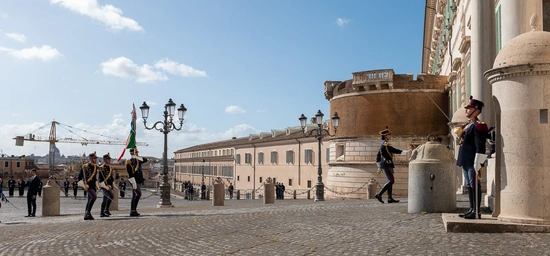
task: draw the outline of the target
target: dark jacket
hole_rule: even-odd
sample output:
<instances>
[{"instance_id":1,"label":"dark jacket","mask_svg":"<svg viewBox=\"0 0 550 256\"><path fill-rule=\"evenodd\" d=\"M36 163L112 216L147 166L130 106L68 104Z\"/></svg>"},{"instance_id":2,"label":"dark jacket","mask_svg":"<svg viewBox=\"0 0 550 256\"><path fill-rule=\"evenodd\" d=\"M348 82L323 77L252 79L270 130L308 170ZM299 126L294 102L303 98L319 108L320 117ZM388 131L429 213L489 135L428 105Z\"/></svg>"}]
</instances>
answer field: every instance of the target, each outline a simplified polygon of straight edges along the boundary
<instances>
[{"instance_id":1,"label":"dark jacket","mask_svg":"<svg viewBox=\"0 0 550 256\"><path fill-rule=\"evenodd\" d=\"M88 163L83 165L79 173L78 178L79 181L82 180L88 185L89 189L92 189L97 190L96 186L97 176L97 165L90 163ZM85 181L84 177L86 177Z\"/></svg>"},{"instance_id":2,"label":"dark jacket","mask_svg":"<svg viewBox=\"0 0 550 256\"><path fill-rule=\"evenodd\" d=\"M28 188L27 195L28 197L34 195L35 197L38 193L39 188L40 180L37 175L33 178L30 178L28 182L26 184Z\"/></svg>"},{"instance_id":3,"label":"dark jacket","mask_svg":"<svg viewBox=\"0 0 550 256\"><path fill-rule=\"evenodd\" d=\"M129 177L130 178L134 177L136 181L137 184L143 184L144 182L143 174L142 169L142 164L147 162L148 160L145 158L141 158L144 160L143 161L135 159L137 158L132 158L127 160L126 161L126 167Z\"/></svg>"},{"instance_id":4,"label":"dark jacket","mask_svg":"<svg viewBox=\"0 0 550 256\"><path fill-rule=\"evenodd\" d=\"M383 140L382 142L379 150L376 157L376 162L380 162L380 161L384 160L384 167L388 167L395 168L393 161L393 154L401 154L402 150L397 149L391 146L391 145L387 140Z\"/></svg>"},{"instance_id":5,"label":"dark jacket","mask_svg":"<svg viewBox=\"0 0 550 256\"><path fill-rule=\"evenodd\" d=\"M111 188L112 188L114 181L114 175L113 171L111 167L107 165L102 165L99 169L99 182L101 182L105 181L105 184L111 186Z\"/></svg>"},{"instance_id":6,"label":"dark jacket","mask_svg":"<svg viewBox=\"0 0 550 256\"><path fill-rule=\"evenodd\" d=\"M486 141L488 134L488 128L486 124L477 119L473 121L463 125L462 127L463 131L462 136L462 143L460 146L456 166L474 166L475 157L476 153L486 154Z\"/></svg>"}]
</instances>

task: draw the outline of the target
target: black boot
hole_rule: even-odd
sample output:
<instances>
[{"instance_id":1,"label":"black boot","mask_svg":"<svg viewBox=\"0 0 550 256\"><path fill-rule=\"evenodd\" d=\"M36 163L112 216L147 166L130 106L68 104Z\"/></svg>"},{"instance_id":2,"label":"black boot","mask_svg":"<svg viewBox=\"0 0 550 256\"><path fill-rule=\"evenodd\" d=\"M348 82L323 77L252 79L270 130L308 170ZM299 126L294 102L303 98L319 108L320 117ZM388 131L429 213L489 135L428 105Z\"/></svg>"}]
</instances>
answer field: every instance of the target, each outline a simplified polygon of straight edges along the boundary
<instances>
[{"instance_id":1,"label":"black boot","mask_svg":"<svg viewBox=\"0 0 550 256\"><path fill-rule=\"evenodd\" d=\"M388 203L397 203L400 201L398 200L393 199L392 194L392 190L393 184L391 184L388 188Z\"/></svg>"},{"instance_id":2,"label":"black boot","mask_svg":"<svg viewBox=\"0 0 550 256\"><path fill-rule=\"evenodd\" d=\"M137 202L136 198L132 198L131 205L130 217L131 216L140 216L140 215L136 210L137 206Z\"/></svg>"},{"instance_id":3,"label":"black boot","mask_svg":"<svg viewBox=\"0 0 550 256\"><path fill-rule=\"evenodd\" d=\"M389 186L390 186L390 183L389 182L385 184L381 189L375 196L376 200L377 198L379 202L384 203L383 198L382 200L382 195L387 191Z\"/></svg>"},{"instance_id":4,"label":"black boot","mask_svg":"<svg viewBox=\"0 0 550 256\"><path fill-rule=\"evenodd\" d=\"M476 199L476 193L474 189L472 188L471 187L471 192L472 194L470 204L473 208L473 210L468 214L464 215L464 218L467 219L475 219L476 217L481 218L480 208L481 200L481 188L482 187L478 186L477 203L477 205L475 201ZM476 214L476 205L478 214Z\"/></svg>"},{"instance_id":5,"label":"black boot","mask_svg":"<svg viewBox=\"0 0 550 256\"><path fill-rule=\"evenodd\" d=\"M474 196L473 189L471 187L467 187L468 193L469 203L470 207L468 211L464 212L463 214L459 214L459 217L463 217L475 211L474 206Z\"/></svg>"},{"instance_id":6,"label":"black boot","mask_svg":"<svg viewBox=\"0 0 550 256\"><path fill-rule=\"evenodd\" d=\"M93 216L89 213L91 212L86 212L84 218L84 220L94 220Z\"/></svg>"},{"instance_id":7,"label":"black boot","mask_svg":"<svg viewBox=\"0 0 550 256\"><path fill-rule=\"evenodd\" d=\"M101 205L100 217L107 217L109 216L105 214L105 210L106 204L105 202L102 202Z\"/></svg>"}]
</instances>

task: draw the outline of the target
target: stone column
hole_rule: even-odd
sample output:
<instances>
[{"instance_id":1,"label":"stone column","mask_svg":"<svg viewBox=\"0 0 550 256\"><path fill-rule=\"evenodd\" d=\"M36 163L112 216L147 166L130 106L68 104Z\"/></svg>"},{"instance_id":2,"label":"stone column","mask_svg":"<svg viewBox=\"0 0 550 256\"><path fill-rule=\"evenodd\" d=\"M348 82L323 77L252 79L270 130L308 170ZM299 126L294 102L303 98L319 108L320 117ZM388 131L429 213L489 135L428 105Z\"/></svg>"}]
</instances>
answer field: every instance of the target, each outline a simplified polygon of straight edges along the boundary
<instances>
[{"instance_id":1,"label":"stone column","mask_svg":"<svg viewBox=\"0 0 550 256\"><path fill-rule=\"evenodd\" d=\"M60 188L57 183L49 179L46 184L43 188L42 211L42 216L60 216Z\"/></svg>"},{"instance_id":2,"label":"stone column","mask_svg":"<svg viewBox=\"0 0 550 256\"><path fill-rule=\"evenodd\" d=\"M501 14L501 42L502 46L515 37L523 33L530 31L531 29L527 21L528 21L532 14L536 13L539 17L543 17L542 8L542 0L500 0Z\"/></svg>"},{"instance_id":3,"label":"stone column","mask_svg":"<svg viewBox=\"0 0 550 256\"><path fill-rule=\"evenodd\" d=\"M485 106L479 118L490 126L494 125L494 116L492 102L492 86L484 77L484 72L492 68L496 54L495 25L495 6L494 1L470 1L472 13L471 16L471 75L471 93L473 97L484 102ZM470 95L466 95L468 98Z\"/></svg>"},{"instance_id":4,"label":"stone column","mask_svg":"<svg viewBox=\"0 0 550 256\"><path fill-rule=\"evenodd\" d=\"M217 178L213 180L213 196L212 205L215 206L224 206L225 194L225 185L222 179L221 178Z\"/></svg>"}]
</instances>

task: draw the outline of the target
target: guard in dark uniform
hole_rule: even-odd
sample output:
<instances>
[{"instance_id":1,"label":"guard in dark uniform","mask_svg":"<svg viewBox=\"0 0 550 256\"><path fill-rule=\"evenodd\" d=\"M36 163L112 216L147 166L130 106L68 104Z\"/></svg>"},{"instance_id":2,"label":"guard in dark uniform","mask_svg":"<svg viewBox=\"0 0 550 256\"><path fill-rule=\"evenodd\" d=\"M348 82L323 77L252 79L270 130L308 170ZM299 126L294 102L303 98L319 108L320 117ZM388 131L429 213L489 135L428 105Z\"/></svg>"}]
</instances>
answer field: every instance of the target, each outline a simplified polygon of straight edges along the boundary
<instances>
[{"instance_id":1,"label":"guard in dark uniform","mask_svg":"<svg viewBox=\"0 0 550 256\"><path fill-rule=\"evenodd\" d=\"M31 176L26 184L27 184L28 188L27 195L27 199L28 215L24 217L35 217L36 211L36 199L38 191L38 187L40 182L40 180L37 176L37 172L34 168L31 171Z\"/></svg>"},{"instance_id":2,"label":"guard in dark uniform","mask_svg":"<svg viewBox=\"0 0 550 256\"><path fill-rule=\"evenodd\" d=\"M386 129L378 133L381 135L382 142L379 150L376 157L376 161L379 169L384 172L387 179L387 181L381 189L374 197L382 203L384 203L382 196L387 190L388 198L387 203L397 203L400 201L393 199L392 195L392 191L393 185L395 181L394 176L394 170L395 166L393 160L394 154L406 154L409 150L400 150L393 147L390 143L391 138L391 134L387 126Z\"/></svg>"},{"instance_id":3,"label":"guard in dark uniform","mask_svg":"<svg viewBox=\"0 0 550 256\"><path fill-rule=\"evenodd\" d=\"M90 162L83 165L78 176L78 181L82 180L85 186L84 189L87 193L87 204L86 204L84 220L92 220L94 219L91 213L92 208L97 198L96 193L97 189L96 184L97 178L97 157L96 152L89 154L89 160Z\"/></svg>"},{"instance_id":4,"label":"guard in dark uniform","mask_svg":"<svg viewBox=\"0 0 550 256\"><path fill-rule=\"evenodd\" d=\"M78 189L78 182L77 178L73 178L72 186L73 190L74 197L76 200Z\"/></svg>"},{"instance_id":5,"label":"guard in dark uniform","mask_svg":"<svg viewBox=\"0 0 550 256\"><path fill-rule=\"evenodd\" d=\"M125 196L126 183L123 178L121 178L119 184L119 189L120 197L122 198L126 197Z\"/></svg>"},{"instance_id":6,"label":"guard in dark uniform","mask_svg":"<svg viewBox=\"0 0 550 256\"><path fill-rule=\"evenodd\" d=\"M466 112L465 112L469 122L454 130L459 140L460 146L456 165L462 167L465 183L468 190L470 209L463 214L458 215L467 219L475 219L476 217L481 218L479 210L481 201L481 185L476 177L477 172L483 165L487 157L486 150L486 142L489 130L487 124L481 121L477 117L482 111L484 103L470 96L470 100L469 105L465 106Z\"/></svg>"},{"instance_id":7,"label":"guard in dark uniform","mask_svg":"<svg viewBox=\"0 0 550 256\"><path fill-rule=\"evenodd\" d=\"M147 162L147 159L139 156L137 148L130 149L131 158L126 161L126 167L129 177L128 181L132 187L133 192L132 195L131 207L130 216L137 216L141 215L137 212L137 206L141 197L141 187L144 182L143 174L142 169L142 164Z\"/></svg>"},{"instance_id":8,"label":"guard in dark uniform","mask_svg":"<svg viewBox=\"0 0 550 256\"><path fill-rule=\"evenodd\" d=\"M13 177L12 175L9 181L8 181L9 197L13 197L14 194L14 190L16 186L16 182L13 178Z\"/></svg>"},{"instance_id":9,"label":"guard in dark uniform","mask_svg":"<svg viewBox=\"0 0 550 256\"><path fill-rule=\"evenodd\" d=\"M68 197L68 192L70 185L70 183L67 177L64 182L64 188L65 196Z\"/></svg>"},{"instance_id":10,"label":"guard in dark uniform","mask_svg":"<svg viewBox=\"0 0 550 256\"><path fill-rule=\"evenodd\" d=\"M109 212L109 208L112 202L114 196L112 192L113 185L114 179L114 174L113 170L110 165L111 158L109 153L103 156L104 163L99 169L99 176L98 174L101 189L103 194L103 199L101 207L100 217L108 217L112 214Z\"/></svg>"}]
</instances>

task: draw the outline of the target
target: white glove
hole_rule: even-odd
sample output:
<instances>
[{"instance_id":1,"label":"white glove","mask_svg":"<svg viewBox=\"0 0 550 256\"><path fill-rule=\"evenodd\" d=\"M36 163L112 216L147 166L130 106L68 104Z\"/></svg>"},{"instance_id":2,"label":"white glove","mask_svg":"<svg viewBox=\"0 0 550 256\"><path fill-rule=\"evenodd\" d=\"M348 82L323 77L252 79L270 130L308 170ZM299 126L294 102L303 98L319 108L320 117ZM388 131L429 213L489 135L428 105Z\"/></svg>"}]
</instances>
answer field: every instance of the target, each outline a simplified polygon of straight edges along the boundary
<instances>
[{"instance_id":1,"label":"white glove","mask_svg":"<svg viewBox=\"0 0 550 256\"><path fill-rule=\"evenodd\" d=\"M407 150L403 150L401 153L401 155L405 155L412 150L408 149Z\"/></svg>"},{"instance_id":2,"label":"white glove","mask_svg":"<svg viewBox=\"0 0 550 256\"><path fill-rule=\"evenodd\" d=\"M487 158L487 154L476 153L474 162L474 166L477 171L480 167L481 169L481 164L483 164Z\"/></svg>"}]
</instances>

